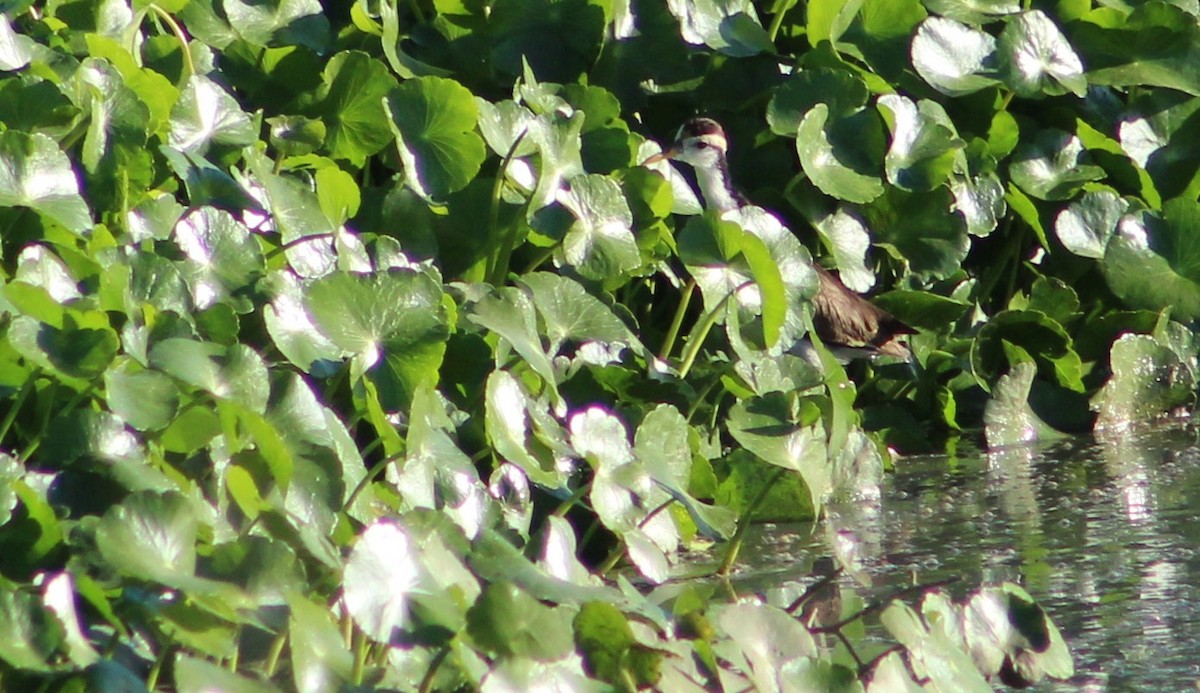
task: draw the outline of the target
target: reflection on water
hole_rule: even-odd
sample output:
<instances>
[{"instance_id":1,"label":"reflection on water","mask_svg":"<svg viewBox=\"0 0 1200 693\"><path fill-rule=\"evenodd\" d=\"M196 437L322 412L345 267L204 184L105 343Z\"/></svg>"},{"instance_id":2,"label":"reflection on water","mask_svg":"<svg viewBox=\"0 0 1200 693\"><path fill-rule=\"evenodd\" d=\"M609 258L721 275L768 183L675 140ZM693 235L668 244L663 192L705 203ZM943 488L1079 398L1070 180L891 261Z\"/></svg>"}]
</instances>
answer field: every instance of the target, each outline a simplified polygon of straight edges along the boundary
<instances>
[{"instance_id":1,"label":"reflection on water","mask_svg":"<svg viewBox=\"0 0 1200 693\"><path fill-rule=\"evenodd\" d=\"M1028 447L942 458L901 459L886 480L879 499L830 507L827 521L815 528L766 526L742 555L749 564L736 583L743 591L800 590L803 586L788 583L812 571L823 571L807 557L837 551L842 560L862 567L856 577L870 588L858 592L878 596L911 584L914 574L922 583L958 576L960 593L987 581L1018 581L1046 608L1072 648L1077 674L1070 682L1043 683L1037 691L1195 690L1200 674L1200 427L1178 425L1167 429L1109 435L1042 448ZM825 545L816 551L807 550L816 542Z\"/></svg>"}]
</instances>

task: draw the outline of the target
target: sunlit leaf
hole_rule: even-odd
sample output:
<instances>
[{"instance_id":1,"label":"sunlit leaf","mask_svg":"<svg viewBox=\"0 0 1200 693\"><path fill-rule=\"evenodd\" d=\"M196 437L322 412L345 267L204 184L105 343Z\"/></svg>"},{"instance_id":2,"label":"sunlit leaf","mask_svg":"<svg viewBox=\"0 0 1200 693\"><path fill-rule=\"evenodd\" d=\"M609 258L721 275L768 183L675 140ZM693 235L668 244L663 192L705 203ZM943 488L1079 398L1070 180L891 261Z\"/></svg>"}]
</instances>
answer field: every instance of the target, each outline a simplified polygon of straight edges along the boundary
<instances>
[{"instance_id":1,"label":"sunlit leaf","mask_svg":"<svg viewBox=\"0 0 1200 693\"><path fill-rule=\"evenodd\" d=\"M1194 376L1173 351L1159 344L1150 336L1125 334L1113 343L1110 359L1112 376L1093 400L1093 407L1099 411L1095 427L1116 429L1164 415L1193 402L1195 386Z\"/></svg>"},{"instance_id":2,"label":"sunlit leaf","mask_svg":"<svg viewBox=\"0 0 1200 693\"><path fill-rule=\"evenodd\" d=\"M175 682L176 690L182 693L206 693L215 689L227 693L276 693L279 689L255 679L244 677L208 661L179 654L174 664Z\"/></svg>"},{"instance_id":3,"label":"sunlit leaf","mask_svg":"<svg viewBox=\"0 0 1200 693\"><path fill-rule=\"evenodd\" d=\"M940 92L949 96L961 96L972 93L996 83L996 41L994 37L979 29L942 17L935 16L927 19L921 24L912 40L912 59L913 65L922 78Z\"/></svg>"},{"instance_id":4,"label":"sunlit leaf","mask_svg":"<svg viewBox=\"0 0 1200 693\"><path fill-rule=\"evenodd\" d=\"M765 52L773 52L773 46L767 33L760 24L753 4L744 0L703 0L699 2L682 2L670 0L668 6L673 14L680 20L680 27L684 40L691 44L704 45L727 55L743 57Z\"/></svg>"},{"instance_id":5,"label":"sunlit leaf","mask_svg":"<svg viewBox=\"0 0 1200 693\"><path fill-rule=\"evenodd\" d=\"M441 286L429 273L410 270L394 270L370 275L362 275L338 272L313 282L306 291L306 304L318 329L335 345L353 355L356 371L372 379L378 386L382 404L389 410L404 408L417 387L435 382L445 349L448 328Z\"/></svg>"},{"instance_id":6,"label":"sunlit leaf","mask_svg":"<svg viewBox=\"0 0 1200 693\"><path fill-rule=\"evenodd\" d=\"M885 158L885 167L889 181L901 189L912 191L928 191L944 183L951 174L963 143L958 137L948 116L937 102L925 100L916 103L902 96L889 94L878 98L878 104L890 114L888 121L892 131L892 140Z\"/></svg>"},{"instance_id":7,"label":"sunlit leaf","mask_svg":"<svg viewBox=\"0 0 1200 693\"><path fill-rule=\"evenodd\" d=\"M233 30L248 43L258 46L304 45L319 53L323 51L329 39L329 22L317 0L271 0L259 1L237 0L224 0L222 6Z\"/></svg>"},{"instance_id":8,"label":"sunlit leaf","mask_svg":"<svg viewBox=\"0 0 1200 693\"><path fill-rule=\"evenodd\" d=\"M63 629L50 611L44 607L34 595L5 588L0 590L0 626L7 636L0 640L0 658L14 668L43 672L54 671L52 661L64 638Z\"/></svg>"},{"instance_id":9,"label":"sunlit leaf","mask_svg":"<svg viewBox=\"0 0 1200 693\"><path fill-rule=\"evenodd\" d=\"M1006 84L1019 95L1027 97L1062 94L1068 92L1082 97L1086 91L1087 81L1083 73L1084 67L1078 55L1052 19L1040 10L1031 10L1020 14L1006 24L997 44L997 52L1000 58L1000 72Z\"/></svg>"},{"instance_id":10,"label":"sunlit leaf","mask_svg":"<svg viewBox=\"0 0 1200 693\"><path fill-rule=\"evenodd\" d=\"M1103 257L1110 238L1117 232L1123 216L1129 208L1129 203L1111 191L1086 191L1081 198L1073 201L1061 211L1055 221L1055 232L1062 244L1070 251L1083 257L1098 259Z\"/></svg>"},{"instance_id":11,"label":"sunlit leaf","mask_svg":"<svg viewBox=\"0 0 1200 693\"><path fill-rule=\"evenodd\" d=\"M320 693L352 680L353 656L347 647L339 629L324 604L318 605L303 597L296 596L290 599L289 636L296 649L292 657L293 681L299 693Z\"/></svg>"},{"instance_id":12,"label":"sunlit leaf","mask_svg":"<svg viewBox=\"0 0 1200 693\"><path fill-rule=\"evenodd\" d=\"M195 306L203 311L218 302L229 302L236 310L247 312L252 304L242 293L262 274L264 265L263 255L257 241L247 228L226 211L206 206L192 212L181 219L175 228L175 239L187 260L181 264L180 269L189 285Z\"/></svg>"},{"instance_id":13,"label":"sunlit leaf","mask_svg":"<svg viewBox=\"0 0 1200 693\"><path fill-rule=\"evenodd\" d=\"M194 575L196 560L196 542L199 525L198 520L188 500L178 493L162 493L144 491L131 494L125 501L109 510L101 519L96 530L96 545L106 561L125 574L135 577L173 584Z\"/></svg>"},{"instance_id":14,"label":"sunlit leaf","mask_svg":"<svg viewBox=\"0 0 1200 693\"><path fill-rule=\"evenodd\" d=\"M450 193L464 188L477 174L485 157L484 141L474 132L479 114L471 92L457 82L446 78L425 77L407 81L389 92L385 104L391 129L397 139L397 150L402 161L407 182L421 196L440 200Z\"/></svg>"},{"instance_id":15,"label":"sunlit leaf","mask_svg":"<svg viewBox=\"0 0 1200 693\"><path fill-rule=\"evenodd\" d=\"M832 473L823 426L819 423L802 422L780 394L748 399L738 402L730 412L729 425L730 433L743 447L766 463L799 472L807 487L814 507L819 507L832 491Z\"/></svg>"},{"instance_id":16,"label":"sunlit leaf","mask_svg":"<svg viewBox=\"0 0 1200 693\"><path fill-rule=\"evenodd\" d=\"M409 622L408 609L413 590L418 586L420 568L412 542L405 528L394 522L380 521L367 527L356 542L347 562L343 580L344 598L347 610L360 628L373 639L380 642L390 642L396 629L405 628Z\"/></svg>"},{"instance_id":17,"label":"sunlit leaf","mask_svg":"<svg viewBox=\"0 0 1200 693\"><path fill-rule=\"evenodd\" d=\"M882 152L882 137L876 137L880 127L873 114L865 110L830 123L828 107L824 104L817 104L804 115L797 130L797 149L802 167L814 184L828 195L850 202L865 203L877 198L884 190L878 170L882 156L872 157L876 143ZM857 140L849 139L852 130Z\"/></svg>"},{"instance_id":18,"label":"sunlit leaf","mask_svg":"<svg viewBox=\"0 0 1200 693\"><path fill-rule=\"evenodd\" d=\"M239 146L249 144L257 139L258 129L247 114L242 111L234 98L217 83L205 76L193 75L189 79L172 111L169 145L181 151L203 153L210 144Z\"/></svg>"},{"instance_id":19,"label":"sunlit leaf","mask_svg":"<svg viewBox=\"0 0 1200 693\"><path fill-rule=\"evenodd\" d=\"M816 645L809 633L798 620L780 609L764 604L742 603L727 606L719 611L718 622L742 654L749 661L751 678L760 690L775 690L781 671L786 663L813 655L816 651Z\"/></svg>"},{"instance_id":20,"label":"sunlit leaf","mask_svg":"<svg viewBox=\"0 0 1200 693\"><path fill-rule=\"evenodd\" d=\"M1162 219L1146 213L1124 219L1110 239L1101 266L1111 289L1130 307L1158 310L1169 306L1177 319L1191 320L1200 314L1200 251L1196 245L1194 231L1200 223L1200 207L1191 200L1177 199L1165 204Z\"/></svg>"},{"instance_id":21,"label":"sunlit leaf","mask_svg":"<svg viewBox=\"0 0 1200 693\"><path fill-rule=\"evenodd\" d=\"M559 197L560 203L573 214L575 218L562 242L562 262L574 268L583 277L594 280L609 279L636 268L640 262L640 255L631 226L633 221L632 214L618 184L610 178L594 174L589 174L569 179Z\"/></svg>"},{"instance_id":22,"label":"sunlit leaf","mask_svg":"<svg viewBox=\"0 0 1200 693\"><path fill-rule=\"evenodd\" d=\"M1022 142L1013 154L1010 172L1013 182L1034 197L1045 200L1060 200L1070 198L1084 183L1102 178L1105 171L1092 164L1078 137L1064 131L1052 130L1042 130L1032 142Z\"/></svg>"},{"instance_id":23,"label":"sunlit leaf","mask_svg":"<svg viewBox=\"0 0 1200 693\"><path fill-rule=\"evenodd\" d=\"M33 57L32 48L34 43L31 38L15 32L12 27L6 15L0 21L0 69L7 72L18 70L26 66Z\"/></svg>"},{"instance_id":24,"label":"sunlit leaf","mask_svg":"<svg viewBox=\"0 0 1200 693\"><path fill-rule=\"evenodd\" d=\"M52 138L40 133L31 135L10 130L0 134L0 207L25 206L45 215L77 234L84 234L92 228L91 215L86 202L80 194L79 182L70 161Z\"/></svg>"},{"instance_id":25,"label":"sunlit leaf","mask_svg":"<svg viewBox=\"0 0 1200 693\"><path fill-rule=\"evenodd\" d=\"M242 343L228 348L212 343L180 338L171 338L158 343L151 349L150 362L153 367L218 397L238 401L256 411L263 411L267 398L267 369L260 356Z\"/></svg>"},{"instance_id":26,"label":"sunlit leaf","mask_svg":"<svg viewBox=\"0 0 1200 693\"><path fill-rule=\"evenodd\" d=\"M108 402L113 411L132 427L141 431L162 429L173 420L179 403L179 390L168 376L158 372L144 369L131 360L125 359L105 372L105 387L108 393Z\"/></svg>"},{"instance_id":27,"label":"sunlit leaf","mask_svg":"<svg viewBox=\"0 0 1200 693\"><path fill-rule=\"evenodd\" d=\"M387 125L389 121L381 101L397 83L384 64L359 51L345 51L334 55L326 65L322 77L322 85L313 96L312 114L321 118L327 129L326 146L333 157L346 159L356 166L362 166L367 157L383 149L393 139Z\"/></svg>"},{"instance_id":28,"label":"sunlit leaf","mask_svg":"<svg viewBox=\"0 0 1200 693\"><path fill-rule=\"evenodd\" d=\"M561 607L556 609L544 605L511 583L500 582L489 585L479 600L468 613L468 630L473 640L483 647L502 656L529 658L546 661L557 659L571 651L570 614Z\"/></svg>"}]
</instances>

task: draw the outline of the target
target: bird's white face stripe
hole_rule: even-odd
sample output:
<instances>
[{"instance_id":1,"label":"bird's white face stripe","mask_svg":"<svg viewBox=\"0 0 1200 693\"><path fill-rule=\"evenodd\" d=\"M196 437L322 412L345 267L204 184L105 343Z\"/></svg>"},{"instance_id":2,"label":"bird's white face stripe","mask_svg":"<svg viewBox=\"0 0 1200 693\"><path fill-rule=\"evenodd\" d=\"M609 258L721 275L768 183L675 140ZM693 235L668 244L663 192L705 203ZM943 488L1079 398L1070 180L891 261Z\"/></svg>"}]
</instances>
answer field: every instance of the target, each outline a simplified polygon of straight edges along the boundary
<instances>
[{"instance_id":1,"label":"bird's white face stripe","mask_svg":"<svg viewBox=\"0 0 1200 693\"><path fill-rule=\"evenodd\" d=\"M703 148L696 145L701 142L714 149L723 153L727 151L727 141L723 135L716 133L710 133L705 135L685 137L681 140L683 145L681 149L688 150L702 149Z\"/></svg>"}]
</instances>

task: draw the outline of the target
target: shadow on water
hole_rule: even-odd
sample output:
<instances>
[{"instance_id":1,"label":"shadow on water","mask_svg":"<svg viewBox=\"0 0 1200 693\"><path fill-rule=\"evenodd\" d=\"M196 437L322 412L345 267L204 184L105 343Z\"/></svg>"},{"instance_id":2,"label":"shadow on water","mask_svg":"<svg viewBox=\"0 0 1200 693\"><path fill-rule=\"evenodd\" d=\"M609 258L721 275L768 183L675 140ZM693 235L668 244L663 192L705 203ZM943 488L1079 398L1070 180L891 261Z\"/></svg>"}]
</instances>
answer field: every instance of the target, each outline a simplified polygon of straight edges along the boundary
<instances>
[{"instance_id":1,"label":"shadow on water","mask_svg":"<svg viewBox=\"0 0 1200 693\"><path fill-rule=\"evenodd\" d=\"M804 591L796 579L829 570L811 557L837 552L859 580L843 577L845 586L868 598L890 594L913 583L958 578L961 592L992 581L1010 580L1022 584L1048 611L1072 649L1077 674L1071 681L1041 684L1036 691L1196 690L1200 668L1200 423L1142 431L1105 434L1046 447L1025 447L940 457L902 459L886 478L879 499L830 506L827 520L815 527L763 525L742 554L743 569L734 580L738 591L774 592L786 601L787 593Z\"/></svg>"}]
</instances>

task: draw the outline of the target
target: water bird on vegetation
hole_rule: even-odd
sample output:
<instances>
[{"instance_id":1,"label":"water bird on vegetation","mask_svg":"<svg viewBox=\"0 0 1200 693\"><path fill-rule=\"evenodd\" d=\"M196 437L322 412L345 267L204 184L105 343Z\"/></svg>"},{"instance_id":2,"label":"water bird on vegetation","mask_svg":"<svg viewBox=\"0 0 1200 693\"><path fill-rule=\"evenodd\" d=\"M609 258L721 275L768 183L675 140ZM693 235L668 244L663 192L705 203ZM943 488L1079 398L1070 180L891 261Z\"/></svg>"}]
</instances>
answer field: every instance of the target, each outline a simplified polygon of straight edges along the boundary
<instances>
[{"instance_id":1,"label":"water bird on vegetation","mask_svg":"<svg viewBox=\"0 0 1200 693\"><path fill-rule=\"evenodd\" d=\"M881 354L907 359L912 355L902 338L915 330L844 285L840 279L819 265L813 264L819 280L818 292L813 299L813 327L821 341L843 360ZM749 202L732 183L727 162L728 141L722 126L713 119L699 117L688 120L681 127L674 143L666 150L649 158L647 164L669 159L692 165L706 208L721 212L748 206Z\"/></svg>"}]
</instances>

